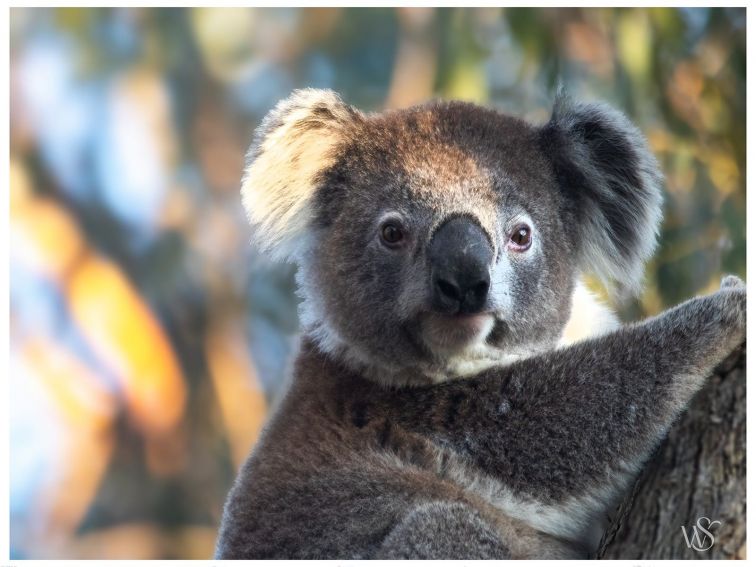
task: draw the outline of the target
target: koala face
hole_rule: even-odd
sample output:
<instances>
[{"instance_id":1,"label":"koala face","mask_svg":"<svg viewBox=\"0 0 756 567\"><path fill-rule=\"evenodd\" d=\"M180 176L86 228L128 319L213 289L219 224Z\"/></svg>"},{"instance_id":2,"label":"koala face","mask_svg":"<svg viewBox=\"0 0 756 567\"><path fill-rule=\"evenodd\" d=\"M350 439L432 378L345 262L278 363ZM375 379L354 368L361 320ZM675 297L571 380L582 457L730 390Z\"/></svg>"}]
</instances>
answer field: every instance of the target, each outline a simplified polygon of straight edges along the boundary
<instances>
[{"instance_id":1,"label":"koala face","mask_svg":"<svg viewBox=\"0 0 756 567\"><path fill-rule=\"evenodd\" d=\"M411 361L411 366L444 366L447 361L486 344L515 355L556 339L569 312L567 308L574 278L575 252L562 219L563 209L548 162L540 156L536 130L519 121L467 105L452 102L364 118L342 148L334 166L325 172L313 206L312 245L300 279L308 291L306 297L317 296L320 304L308 323L328 320L331 332L353 347L359 345L365 359L380 358L382 365Z\"/></svg>"},{"instance_id":2,"label":"koala face","mask_svg":"<svg viewBox=\"0 0 756 567\"><path fill-rule=\"evenodd\" d=\"M365 116L327 91L299 91L278 106L261 126L242 188L246 207L263 246L298 262L303 328L323 349L392 383L443 378L471 360L523 356L553 346L567 321L573 286L579 271L591 271L608 280L638 278L639 263L652 251L659 214L657 168L640 137L620 114L594 105L556 113L548 125L540 127L471 104L438 102L403 110Z\"/></svg>"}]
</instances>

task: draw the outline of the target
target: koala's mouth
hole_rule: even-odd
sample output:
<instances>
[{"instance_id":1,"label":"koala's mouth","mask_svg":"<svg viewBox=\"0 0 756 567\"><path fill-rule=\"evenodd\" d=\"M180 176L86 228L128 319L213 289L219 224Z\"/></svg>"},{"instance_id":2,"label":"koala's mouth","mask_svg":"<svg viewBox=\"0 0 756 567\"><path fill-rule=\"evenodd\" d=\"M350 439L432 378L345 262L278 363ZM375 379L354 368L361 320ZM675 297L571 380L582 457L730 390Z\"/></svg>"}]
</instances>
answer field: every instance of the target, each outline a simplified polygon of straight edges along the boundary
<instances>
[{"instance_id":1,"label":"koala's mouth","mask_svg":"<svg viewBox=\"0 0 756 567\"><path fill-rule=\"evenodd\" d=\"M440 354L450 354L459 352L474 344L484 342L489 334L494 329L495 319L491 313L464 314L448 315L431 312L422 315L420 325L423 342L434 352Z\"/></svg>"}]
</instances>

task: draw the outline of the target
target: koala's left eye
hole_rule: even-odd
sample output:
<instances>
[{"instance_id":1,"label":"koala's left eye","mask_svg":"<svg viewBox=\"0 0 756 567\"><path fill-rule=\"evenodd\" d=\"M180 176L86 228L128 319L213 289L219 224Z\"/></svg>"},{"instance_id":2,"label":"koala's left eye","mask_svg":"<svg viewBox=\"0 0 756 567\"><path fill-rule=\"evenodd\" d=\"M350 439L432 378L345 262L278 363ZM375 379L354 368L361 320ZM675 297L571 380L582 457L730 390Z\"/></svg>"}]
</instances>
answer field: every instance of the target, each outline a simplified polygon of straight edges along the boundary
<instances>
[{"instance_id":1,"label":"koala's left eye","mask_svg":"<svg viewBox=\"0 0 756 567\"><path fill-rule=\"evenodd\" d=\"M381 240L386 245L393 248L400 246L403 242L405 238L404 232L400 226L393 222L386 222L381 228Z\"/></svg>"},{"instance_id":2,"label":"koala's left eye","mask_svg":"<svg viewBox=\"0 0 756 567\"><path fill-rule=\"evenodd\" d=\"M522 224L517 227L510 236L509 244L511 249L520 252L527 250L530 246L532 239L531 230L529 226Z\"/></svg>"}]
</instances>

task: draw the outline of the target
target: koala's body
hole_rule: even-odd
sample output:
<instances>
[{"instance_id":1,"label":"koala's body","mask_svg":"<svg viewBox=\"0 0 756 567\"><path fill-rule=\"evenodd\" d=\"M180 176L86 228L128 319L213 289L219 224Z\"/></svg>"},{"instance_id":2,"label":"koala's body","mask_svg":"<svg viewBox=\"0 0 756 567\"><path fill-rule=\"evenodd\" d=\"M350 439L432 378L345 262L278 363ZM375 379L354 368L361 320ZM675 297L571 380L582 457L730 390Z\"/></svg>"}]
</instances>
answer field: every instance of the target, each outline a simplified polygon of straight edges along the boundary
<instances>
[{"instance_id":1,"label":"koala's body","mask_svg":"<svg viewBox=\"0 0 756 567\"><path fill-rule=\"evenodd\" d=\"M653 253L661 213L660 172L642 136L623 115L603 105L576 104L560 95L550 122L540 127L469 103L439 102L378 114L362 114L328 91L304 90L278 105L259 128L243 184L243 199L261 247L297 262L303 338L289 389L237 479L226 504L216 553L219 558L535 558L586 557L595 549L597 526L709 373L745 336L745 286L729 277L717 294L693 299L648 321L622 327L575 284L582 274L593 274L621 293L638 290L645 260ZM576 331L568 322L573 306L594 311L600 335L564 345Z\"/></svg>"}]
</instances>

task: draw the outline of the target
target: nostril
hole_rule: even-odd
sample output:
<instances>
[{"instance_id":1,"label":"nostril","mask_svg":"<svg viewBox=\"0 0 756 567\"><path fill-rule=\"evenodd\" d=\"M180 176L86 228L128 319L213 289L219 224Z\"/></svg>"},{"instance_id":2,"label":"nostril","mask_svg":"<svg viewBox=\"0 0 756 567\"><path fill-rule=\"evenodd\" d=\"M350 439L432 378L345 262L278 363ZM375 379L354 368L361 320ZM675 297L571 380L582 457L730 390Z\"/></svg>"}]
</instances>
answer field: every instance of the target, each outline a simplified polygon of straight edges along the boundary
<instances>
[{"instance_id":1,"label":"nostril","mask_svg":"<svg viewBox=\"0 0 756 567\"><path fill-rule=\"evenodd\" d=\"M436 283L437 287L442 294L447 297L459 301L462 299L461 294L459 287L452 283L446 280L442 279L437 279Z\"/></svg>"},{"instance_id":2,"label":"nostril","mask_svg":"<svg viewBox=\"0 0 756 567\"><path fill-rule=\"evenodd\" d=\"M466 291L464 301L461 302L461 307L464 312L476 312L482 308L486 301L490 283L488 280L481 280L481 281L469 287Z\"/></svg>"},{"instance_id":3,"label":"nostril","mask_svg":"<svg viewBox=\"0 0 756 567\"><path fill-rule=\"evenodd\" d=\"M474 295L478 298L483 298L487 295L489 288L490 284L488 280L484 280L473 286L473 291Z\"/></svg>"}]
</instances>

